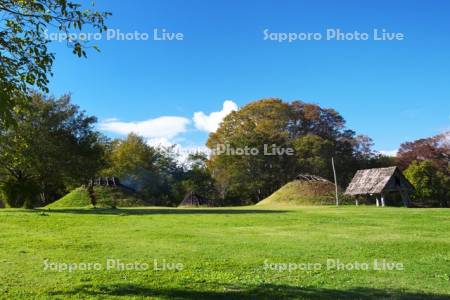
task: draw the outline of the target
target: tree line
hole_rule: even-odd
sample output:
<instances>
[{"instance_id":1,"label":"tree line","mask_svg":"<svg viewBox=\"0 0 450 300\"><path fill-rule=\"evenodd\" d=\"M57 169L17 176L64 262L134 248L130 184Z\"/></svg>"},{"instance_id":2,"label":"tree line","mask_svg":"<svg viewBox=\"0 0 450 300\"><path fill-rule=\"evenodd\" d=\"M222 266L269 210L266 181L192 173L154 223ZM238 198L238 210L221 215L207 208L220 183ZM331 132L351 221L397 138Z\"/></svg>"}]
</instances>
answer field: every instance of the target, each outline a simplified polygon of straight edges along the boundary
<instances>
[{"instance_id":1,"label":"tree line","mask_svg":"<svg viewBox=\"0 0 450 300\"><path fill-rule=\"evenodd\" d=\"M201 153L191 155L185 163L180 163L173 147L153 147L147 144L144 138L131 133L124 139L110 139L95 129L97 118L88 115L77 106L71 103L69 94L57 99L52 97L48 98L36 92L29 97L29 101L18 106L9 114L14 125L0 125L0 199L12 207L28 207L43 206L56 200L72 189L86 183L92 178L100 176L118 176L121 182L137 190L152 205L175 205L180 202L185 193L194 189L198 192L212 197L213 181L206 167L207 156Z\"/></svg>"},{"instance_id":2,"label":"tree line","mask_svg":"<svg viewBox=\"0 0 450 300\"><path fill-rule=\"evenodd\" d=\"M318 175L332 180L331 157L335 158L339 186L346 187L357 169L399 165L416 188L414 197L432 205L446 206L450 195L450 179L448 165L449 152L448 135L442 134L435 137L403 143L396 158L384 156L372 150L373 143L369 137L357 134L346 127L344 118L335 110L300 101L287 102L271 98L252 102L225 117L216 132L210 134L206 145L212 150L221 145L237 148L250 147L262 150L255 155L230 155L218 152L191 154L186 161L180 162L174 147L151 147L144 138L132 133L122 139L110 139L95 129L96 117L88 115L77 106L71 103L69 95L58 98L46 97L38 93L30 95L30 101L17 107L11 115L15 125L11 126L0 125L0 198L11 207L26 207L43 206L56 200L72 189L87 183L90 178L101 176L115 176L121 178L121 182L137 190L152 205L177 205L187 193L193 192L214 200L217 205L234 205L253 204L265 198L300 173ZM293 155L265 155L264 144L293 149Z\"/></svg>"}]
</instances>

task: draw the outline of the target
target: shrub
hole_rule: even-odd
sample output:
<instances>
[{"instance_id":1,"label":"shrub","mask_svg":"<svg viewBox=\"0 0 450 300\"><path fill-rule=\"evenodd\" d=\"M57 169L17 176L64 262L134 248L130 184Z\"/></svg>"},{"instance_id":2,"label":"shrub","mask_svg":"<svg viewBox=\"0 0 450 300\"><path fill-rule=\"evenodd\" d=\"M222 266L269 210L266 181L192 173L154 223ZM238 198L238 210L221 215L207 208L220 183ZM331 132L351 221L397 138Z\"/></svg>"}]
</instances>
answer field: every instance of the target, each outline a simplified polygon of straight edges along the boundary
<instances>
[{"instance_id":1,"label":"shrub","mask_svg":"<svg viewBox=\"0 0 450 300\"><path fill-rule=\"evenodd\" d=\"M413 161L405 171L404 174L415 187L415 191L413 195L414 200L427 205L435 205L437 204L442 207L447 207L450 196L450 176L440 171L433 165L431 161L426 160L424 161Z\"/></svg>"},{"instance_id":2,"label":"shrub","mask_svg":"<svg viewBox=\"0 0 450 300\"><path fill-rule=\"evenodd\" d=\"M38 199L36 195L40 194L39 193L39 187L35 183L30 180L26 180L18 181L15 179L11 178L4 182L1 187L2 197L5 201L10 207L19 208L19 207L32 208L38 203Z\"/></svg>"}]
</instances>

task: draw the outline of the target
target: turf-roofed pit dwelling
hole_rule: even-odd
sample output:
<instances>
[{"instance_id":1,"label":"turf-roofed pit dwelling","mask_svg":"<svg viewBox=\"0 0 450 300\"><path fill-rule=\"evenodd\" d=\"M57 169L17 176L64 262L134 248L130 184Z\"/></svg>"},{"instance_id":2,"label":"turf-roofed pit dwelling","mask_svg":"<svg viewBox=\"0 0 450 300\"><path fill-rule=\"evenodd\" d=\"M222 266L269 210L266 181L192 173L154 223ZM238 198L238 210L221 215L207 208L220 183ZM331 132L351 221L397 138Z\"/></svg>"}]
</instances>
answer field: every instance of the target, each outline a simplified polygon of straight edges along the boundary
<instances>
[{"instance_id":1,"label":"turf-roofed pit dwelling","mask_svg":"<svg viewBox=\"0 0 450 300\"><path fill-rule=\"evenodd\" d=\"M355 196L357 206L361 197L366 199L375 196L375 202L377 206L386 206L389 200L386 198L394 194L399 194L403 202L404 206L409 207L411 203L409 195L414 191L414 187L403 174L397 166L392 166L394 167L366 169L357 171L354 177L345 192L346 195Z\"/></svg>"},{"instance_id":2,"label":"turf-roofed pit dwelling","mask_svg":"<svg viewBox=\"0 0 450 300\"><path fill-rule=\"evenodd\" d=\"M104 177L100 178L92 179L87 184L75 189L57 201L48 205L47 208L78 207L93 207L91 206L108 208L123 207L135 207L148 206L149 204L142 199L141 195L131 188L122 184L117 177Z\"/></svg>"},{"instance_id":3,"label":"turf-roofed pit dwelling","mask_svg":"<svg viewBox=\"0 0 450 300\"><path fill-rule=\"evenodd\" d=\"M194 192L188 192L183 200L179 205L179 207L204 207L213 206L213 202L209 199L205 198Z\"/></svg>"},{"instance_id":4,"label":"turf-roofed pit dwelling","mask_svg":"<svg viewBox=\"0 0 450 300\"><path fill-rule=\"evenodd\" d=\"M292 181L283 186L268 197L256 204L259 205L290 205L294 206L311 205L328 205L335 204L335 185L330 181L319 176L307 174L300 174Z\"/></svg>"}]
</instances>

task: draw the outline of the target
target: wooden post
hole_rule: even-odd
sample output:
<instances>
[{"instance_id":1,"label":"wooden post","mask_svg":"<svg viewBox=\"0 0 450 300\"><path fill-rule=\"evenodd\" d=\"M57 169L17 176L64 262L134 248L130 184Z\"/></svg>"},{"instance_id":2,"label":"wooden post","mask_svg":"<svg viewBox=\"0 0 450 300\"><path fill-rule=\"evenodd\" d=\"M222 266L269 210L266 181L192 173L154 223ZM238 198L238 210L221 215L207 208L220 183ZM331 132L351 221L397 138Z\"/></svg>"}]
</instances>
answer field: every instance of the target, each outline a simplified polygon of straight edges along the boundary
<instances>
[{"instance_id":1,"label":"wooden post","mask_svg":"<svg viewBox=\"0 0 450 300\"><path fill-rule=\"evenodd\" d=\"M355 205L358 206L359 206L359 202L357 198L355 201Z\"/></svg>"},{"instance_id":2,"label":"wooden post","mask_svg":"<svg viewBox=\"0 0 450 300\"><path fill-rule=\"evenodd\" d=\"M381 194L381 206L384 207L385 207L385 203L384 194Z\"/></svg>"},{"instance_id":3,"label":"wooden post","mask_svg":"<svg viewBox=\"0 0 450 300\"><path fill-rule=\"evenodd\" d=\"M339 206L338 187L337 184L337 179L335 167L334 163L334 159L332 156L332 165L334 177L335 187L336 206Z\"/></svg>"},{"instance_id":4,"label":"wooden post","mask_svg":"<svg viewBox=\"0 0 450 300\"><path fill-rule=\"evenodd\" d=\"M376 206L379 207L380 206L378 196L376 196Z\"/></svg>"}]
</instances>

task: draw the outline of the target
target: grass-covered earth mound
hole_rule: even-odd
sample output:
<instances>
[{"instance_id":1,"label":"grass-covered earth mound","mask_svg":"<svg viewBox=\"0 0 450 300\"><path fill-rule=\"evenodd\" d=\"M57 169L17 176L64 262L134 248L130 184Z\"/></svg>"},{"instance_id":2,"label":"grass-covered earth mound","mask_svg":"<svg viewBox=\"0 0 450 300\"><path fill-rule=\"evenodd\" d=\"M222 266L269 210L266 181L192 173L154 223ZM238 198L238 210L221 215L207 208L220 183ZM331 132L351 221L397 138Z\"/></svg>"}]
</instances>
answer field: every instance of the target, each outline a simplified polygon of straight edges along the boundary
<instances>
[{"instance_id":1,"label":"grass-covered earth mound","mask_svg":"<svg viewBox=\"0 0 450 300\"><path fill-rule=\"evenodd\" d=\"M329 181L313 181L295 180L288 183L275 192L264 200L260 201L257 205L285 205L289 206L316 205L329 205L335 203L335 185Z\"/></svg>"},{"instance_id":2,"label":"grass-covered earth mound","mask_svg":"<svg viewBox=\"0 0 450 300\"><path fill-rule=\"evenodd\" d=\"M118 186L117 187L111 186L96 186L93 188L96 201L96 207L102 207L106 208L111 207L131 207L148 206L148 204L141 198L139 194L131 190ZM75 189L60 199L46 206L46 207L51 208L76 207L92 207L91 200L87 188L83 186Z\"/></svg>"}]
</instances>

